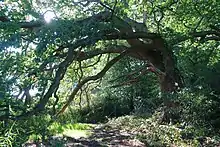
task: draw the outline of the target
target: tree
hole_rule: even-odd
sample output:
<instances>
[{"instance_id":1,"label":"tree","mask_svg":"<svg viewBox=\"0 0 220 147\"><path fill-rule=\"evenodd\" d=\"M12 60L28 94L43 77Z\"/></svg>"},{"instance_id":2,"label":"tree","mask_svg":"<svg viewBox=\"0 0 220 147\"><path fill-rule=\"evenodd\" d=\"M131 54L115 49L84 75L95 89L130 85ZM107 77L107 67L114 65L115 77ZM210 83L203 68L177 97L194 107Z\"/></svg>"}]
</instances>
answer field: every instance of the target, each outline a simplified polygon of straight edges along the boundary
<instances>
[{"instance_id":1,"label":"tree","mask_svg":"<svg viewBox=\"0 0 220 147\"><path fill-rule=\"evenodd\" d=\"M191 40L195 42L218 41L220 36L218 25L214 25L206 22L207 20L217 21L218 17L210 17L210 15L218 14L219 10L215 7L218 3L205 2L200 5L193 2L150 2L144 1L140 2L132 1L95 1L69 1L53 3L49 2L41 2L32 3L28 1L14 2L8 2L9 5L3 4L0 20L1 36L1 51L4 61L11 59L11 66L6 66L0 71L5 74L5 79L13 78L13 83L8 85L18 90L17 98L23 93L21 98L25 98L24 105L28 105L28 111L21 112L10 118L21 118L28 115L32 115L45 110L52 97L56 98L55 106L58 100L57 92L62 89L61 82L67 75L67 71L71 69L77 70L81 75L75 76L75 85L66 102L58 114L62 113L70 104L80 89L86 84L91 81L95 81L103 77L112 66L125 56L129 56L140 60L147 61L141 73L153 72L157 75L162 92L167 93L173 93L184 85L179 71L177 67L177 63L173 48L184 42ZM90 61L97 59L96 64L100 61L104 62L105 58L100 59L97 56L109 53L111 60L107 61L105 66L98 73L96 69L93 76L89 76L86 71L89 67L82 67L82 63L88 66ZM56 11L52 12L58 16L48 24L43 18L46 13L41 13L36 4L43 7L49 5ZM36 88L37 94L33 97L30 96L30 90ZM215 8L214 13L206 12L203 8ZM14 90L10 89L8 92L14 102ZM20 50L20 52L9 52L14 49ZM70 11L66 12L69 8L74 9L74 13ZM194 22L195 16L200 18ZM23 101L18 98L17 101ZM90 65L95 66L95 63ZM187 23L184 22L188 19ZM193 10L193 12L187 12Z\"/></svg>"}]
</instances>

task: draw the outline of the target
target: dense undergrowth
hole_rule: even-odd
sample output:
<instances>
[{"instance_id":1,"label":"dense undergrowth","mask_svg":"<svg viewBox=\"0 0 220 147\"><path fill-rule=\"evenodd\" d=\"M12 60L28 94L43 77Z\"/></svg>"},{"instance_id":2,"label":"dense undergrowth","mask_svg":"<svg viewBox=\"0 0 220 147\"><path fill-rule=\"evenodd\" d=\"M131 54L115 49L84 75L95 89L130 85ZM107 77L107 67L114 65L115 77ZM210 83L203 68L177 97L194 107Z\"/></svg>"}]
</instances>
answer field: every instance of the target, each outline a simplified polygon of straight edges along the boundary
<instances>
[{"instance_id":1,"label":"dense undergrowth","mask_svg":"<svg viewBox=\"0 0 220 147\"><path fill-rule=\"evenodd\" d=\"M215 103L210 101L205 95L200 95L186 90L177 94L169 95L177 102L181 104L178 107L167 109L162 105L150 112L146 111L146 113L135 111L127 115L127 109L120 108L120 104L117 105L117 109L121 113L114 112L115 107L110 108L111 104L107 105L105 100L105 105L109 106L107 108L102 105L101 102L89 108L86 107L82 109L71 109L61 116L54 120L49 115L33 116L26 120L1 122L1 135L0 142L2 146L19 146L27 142L51 142L51 138L54 136L59 135L63 136L67 132L73 130L86 130L85 132L72 132L73 134L81 133L85 134L84 137L92 135L87 130L93 130L96 125L100 123L105 126L104 128L111 130L117 129L123 132L124 131L130 134L135 138L146 144L146 146L188 146L216 146L220 145L219 129L218 124L216 119L212 119L215 114L212 110ZM168 122L161 121L161 118L164 117L165 112L171 116ZM57 142L53 142L53 145L65 143L65 140ZM92 125L86 123L94 123Z\"/></svg>"},{"instance_id":2,"label":"dense undergrowth","mask_svg":"<svg viewBox=\"0 0 220 147\"><path fill-rule=\"evenodd\" d=\"M113 127L135 134L136 138L140 140L146 144L146 146L156 146L160 147L165 146L179 146L183 147L188 146L218 146L220 142L220 140L219 136L213 134L209 136L206 136L206 128L200 128L189 125L188 126L184 126L184 124L168 125L162 125L155 122L154 118L145 118L134 116L125 116L110 120L107 124Z\"/></svg>"},{"instance_id":3,"label":"dense undergrowth","mask_svg":"<svg viewBox=\"0 0 220 147\"><path fill-rule=\"evenodd\" d=\"M187 125L183 123L173 124L160 124L156 119L158 114L155 113L151 118L147 117L131 115L121 116L121 117L109 119L106 123L102 124L104 127L101 129L106 130L113 130L117 129L121 132L125 132L144 143L147 146L157 147L170 146L190 147L199 146L208 146L212 147L220 145L220 137L216 134L212 132L208 128L190 125ZM65 137L69 136L74 138L78 136L81 137L88 137L92 135L89 130L93 130L96 125L85 124L77 123L70 123L64 124L56 122L52 123L49 125L42 125L36 124L33 127L33 121L29 128L30 132L25 132L28 131L27 124L24 124L24 122L14 122L10 128L10 129L4 131L4 136L1 137L1 146L19 146L25 142L46 143L50 142L54 146L62 146L65 142ZM59 136L63 139L57 141L56 139L54 142L54 137ZM72 133L68 136L68 132ZM43 119L40 120L43 121Z\"/></svg>"}]
</instances>

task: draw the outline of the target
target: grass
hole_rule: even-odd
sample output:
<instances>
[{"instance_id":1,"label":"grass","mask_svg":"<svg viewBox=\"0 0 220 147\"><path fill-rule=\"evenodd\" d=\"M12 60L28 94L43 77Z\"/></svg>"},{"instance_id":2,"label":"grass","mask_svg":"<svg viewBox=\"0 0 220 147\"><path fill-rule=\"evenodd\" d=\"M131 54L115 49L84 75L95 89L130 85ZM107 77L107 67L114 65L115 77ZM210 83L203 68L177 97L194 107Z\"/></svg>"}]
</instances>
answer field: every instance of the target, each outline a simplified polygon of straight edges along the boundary
<instances>
[{"instance_id":1,"label":"grass","mask_svg":"<svg viewBox=\"0 0 220 147\"><path fill-rule=\"evenodd\" d=\"M88 130L66 130L63 132L63 136L69 137L73 138L78 139L82 137L84 138L88 138L91 134L92 133Z\"/></svg>"},{"instance_id":2,"label":"grass","mask_svg":"<svg viewBox=\"0 0 220 147\"><path fill-rule=\"evenodd\" d=\"M58 135L63 134L61 135L71 137L77 139L81 137L87 137L91 134L90 130L96 125L92 124L88 124L78 123L70 124L72 123L66 124L61 124L56 122L54 123L50 126L48 128L50 132L54 135Z\"/></svg>"}]
</instances>

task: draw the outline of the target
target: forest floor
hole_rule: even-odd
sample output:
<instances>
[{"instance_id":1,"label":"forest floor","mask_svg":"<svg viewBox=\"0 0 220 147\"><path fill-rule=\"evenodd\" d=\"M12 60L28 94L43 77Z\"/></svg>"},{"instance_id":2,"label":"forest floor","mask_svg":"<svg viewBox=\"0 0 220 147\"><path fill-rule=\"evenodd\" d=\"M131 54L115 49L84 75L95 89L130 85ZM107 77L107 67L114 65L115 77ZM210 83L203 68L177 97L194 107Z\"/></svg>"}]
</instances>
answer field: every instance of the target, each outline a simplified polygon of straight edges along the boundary
<instances>
[{"instance_id":1,"label":"forest floor","mask_svg":"<svg viewBox=\"0 0 220 147\"><path fill-rule=\"evenodd\" d=\"M69 130L65 131L62 135L53 136L46 142L41 142L33 143L35 142L27 143L23 146L28 147L36 147L34 146L49 147L53 146L56 147L132 147L145 147L145 144L140 141L137 139L135 139L135 134L132 133L124 130L121 130L106 124L100 124L98 125L92 125L91 129L87 130Z\"/></svg>"},{"instance_id":2,"label":"forest floor","mask_svg":"<svg viewBox=\"0 0 220 147\"><path fill-rule=\"evenodd\" d=\"M201 128L197 128L193 126L181 126L181 124L161 124L156 121L155 122L155 118L147 118L132 116L123 116L118 118L110 119L107 123L99 124L88 124L84 123L66 124L53 124L51 132L55 132L51 137L49 137L43 141L30 141L22 146L27 147L162 147L166 146L175 147L192 147L196 146L215 147L220 147L220 140L219 135L206 136ZM60 130L60 132L57 132L56 131Z\"/></svg>"},{"instance_id":3,"label":"forest floor","mask_svg":"<svg viewBox=\"0 0 220 147\"><path fill-rule=\"evenodd\" d=\"M107 147L111 146L118 147L127 147L131 146L140 147L144 147L145 145L138 140L134 139L135 135L130 132L123 131L116 128L112 128L111 126L103 124L100 124L90 130L88 130L88 134L89 134L87 137L83 135L81 137L79 136L74 137L74 134L72 137L70 133L63 136L66 137L66 141L64 146L70 146L89 147Z\"/></svg>"}]
</instances>

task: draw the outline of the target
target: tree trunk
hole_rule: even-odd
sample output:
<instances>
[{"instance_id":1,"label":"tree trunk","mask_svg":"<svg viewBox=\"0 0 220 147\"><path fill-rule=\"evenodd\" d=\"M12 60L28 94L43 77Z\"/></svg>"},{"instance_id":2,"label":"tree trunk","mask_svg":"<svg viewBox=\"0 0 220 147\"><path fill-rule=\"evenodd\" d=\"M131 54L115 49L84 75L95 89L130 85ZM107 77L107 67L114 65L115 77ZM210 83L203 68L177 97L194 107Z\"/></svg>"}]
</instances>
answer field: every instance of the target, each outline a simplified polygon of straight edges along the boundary
<instances>
[{"instance_id":1,"label":"tree trunk","mask_svg":"<svg viewBox=\"0 0 220 147\"><path fill-rule=\"evenodd\" d=\"M173 123L174 121L174 119L179 118L180 113L179 115L177 112L179 111L177 111L180 105L179 103L174 101L173 98L173 93L177 92L179 89L183 87L183 84L181 79L181 75L179 71L176 67L176 63L174 59L174 56L171 50L166 49L163 54L163 61L165 69L165 71L163 75L162 73L159 77L160 86L162 94L162 97L164 101L163 104L164 102L163 116L161 122L169 123Z\"/></svg>"}]
</instances>

